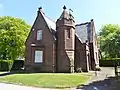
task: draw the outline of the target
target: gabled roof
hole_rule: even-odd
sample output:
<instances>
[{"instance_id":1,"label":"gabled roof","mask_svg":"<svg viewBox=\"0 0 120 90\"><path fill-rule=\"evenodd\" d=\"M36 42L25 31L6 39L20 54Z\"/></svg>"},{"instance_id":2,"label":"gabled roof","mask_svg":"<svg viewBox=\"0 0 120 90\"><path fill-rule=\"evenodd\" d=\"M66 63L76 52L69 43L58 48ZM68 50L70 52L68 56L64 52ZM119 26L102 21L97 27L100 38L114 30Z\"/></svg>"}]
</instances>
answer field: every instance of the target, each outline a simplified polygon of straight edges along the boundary
<instances>
[{"instance_id":1,"label":"gabled roof","mask_svg":"<svg viewBox=\"0 0 120 90\"><path fill-rule=\"evenodd\" d=\"M70 18L70 14L67 12L66 7L64 4L62 15L61 13L61 15L59 19L61 20L62 18L66 19L64 18L69 19Z\"/></svg>"},{"instance_id":2,"label":"gabled roof","mask_svg":"<svg viewBox=\"0 0 120 90\"><path fill-rule=\"evenodd\" d=\"M48 17L41 11L40 11L45 21L49 28L50 32L51 32L54 39L56 40L55 31L56 33L56 24L53 20Z\"/></svg>"},{"instance_id":3,"label":"gabled roof","mask_svg":"<svg viewBox=\"0 0 120 90\"><path fill-rule=\"evenodd\" d=\"M83 43L81 39L76 32L75 35L81 43Z\"/></svg>"},{"instance_id":4,"label":"gabled roof","mask_svg":"<svg viewBox=\"0 0 120 90\"><path fill-rule=\"evenodd\" d=\"M91 40L92 35L91 37L92 33L91 35L91 22L85 22L87 23L76 24L75 29L76 33L75 31L75 34L79 40L83 43L86 43L86 40L90 42L91 42L92 38ZM56 22L51 19L45 15L42 11L40 11L45 21L49 28L50 32L51 32L54 39L56 40ZM69 17L69 15L65 9L63 6L63 8L64 10L62 14L59 19L64 18L66 18L68 15ZM91 21L93 21L92 19Z\"/></svg>"},{"instance_id":5,"label":"gabled roof","mask_svg":"<svg viewBox=\"0 0 120 90\"><path fill-rule=\"evenodd\" d=\"M89 40L90 42L90 30L91 24L90 26L91 23L90 22L86 22L86 23L77 24L76 27L76 32L79 37L83 43L85 43L87 39L87 42Z\"/></svg>"},{"instance_id":6,"label":"gabled roof","mask_svg":"<svg viewBox=\"0 0 120 90\"><path fill-rule=\"evenodd\" d=\"M45 15L43 12L41 12L46 22L49 27L50 28L56 31L56 23L48 17L46 16Z\"/></svg>"}]
</instances>

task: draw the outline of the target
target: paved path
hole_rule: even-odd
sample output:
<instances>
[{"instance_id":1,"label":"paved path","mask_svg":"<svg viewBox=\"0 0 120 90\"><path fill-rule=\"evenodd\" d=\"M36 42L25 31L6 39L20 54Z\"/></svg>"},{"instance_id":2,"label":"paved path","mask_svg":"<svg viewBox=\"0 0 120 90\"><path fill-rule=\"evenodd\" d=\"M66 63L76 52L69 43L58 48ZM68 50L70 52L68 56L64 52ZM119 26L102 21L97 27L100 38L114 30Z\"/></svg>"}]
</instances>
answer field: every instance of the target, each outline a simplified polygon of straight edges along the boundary
<instances>
[{"instance_id":1,"label":"paved path","mask_svg":"<svg viewBox=\"0 0 120 90\"><path fill-rule=\"evenodd\" d=\"M115 75L114 71L114 67L101 67L101 71L96 71L98 72L92 71L92 73L94 77L93 76L92 80L91 80L87 83L90 83L94 81L97 81L106 79L108 77L114 77ZM97 74L97 75L96 76L96 74Z\"/></svg>"},{"instance_id":2,"label":"paved path","mask_svg":"<svg viewBox=\"0 0 120 90\"><path fill-rule=\"evenodd\" d=\"M46 89L46 88L35 88L35 87L28 87L28 86L19 86L19 85L13 85L13 84L5 84L5 83L0 83L0 90L55 90L55 89ZM57 89L56 89L57 90Z\"/></svg>"},{"instance_id":3,"label":"paved path","mask_svg":"<svg viewBox=\"0 0 120 90\"><path fill-rule=\"evenodd\" d=\"M78 90L116 90L120 90L120 88L118 89L117 88L116 84L117 86L117 81L114 76L115 76L114 72L114 68L110 67L105 67L101 68L103 70L99 72L97 72L97 73L97 77L95 72L93 72L91 73L95 76L92 78L91 79L87 84L82 86L83 87L78 87ZM110 77L112 78L109 78Z\"/></svg>"}]
</instances>

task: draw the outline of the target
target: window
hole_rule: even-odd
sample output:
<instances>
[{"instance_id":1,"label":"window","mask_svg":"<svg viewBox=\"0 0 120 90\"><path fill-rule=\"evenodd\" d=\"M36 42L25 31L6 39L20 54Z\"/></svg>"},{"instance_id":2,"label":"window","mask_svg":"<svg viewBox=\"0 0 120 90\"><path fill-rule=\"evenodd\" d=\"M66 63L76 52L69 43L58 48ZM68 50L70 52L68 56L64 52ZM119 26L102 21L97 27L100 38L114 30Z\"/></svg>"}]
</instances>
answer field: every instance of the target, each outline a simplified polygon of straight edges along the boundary
<instances>
[{"instance_id":1,"label":"window","mask_svg":"<svg viewBox=\"0 0 120 90\"><path fill-rule=\"evenodd\" d=\"M70 30L66 30L67 36L67 38L70 38Z\"/></svg>"},{"instance_id":2,"label":"window","mask_svg":"<svg viewBox=\"0 0 120 90\"><path fill-rule=\"evenodd\" d=\"M43 62L43 51L37 50L35 52L35 63L39 63Z\"/></svg>"},{"instance_id":3,"label":"window","mask_svg":"<svg viewBox=\"0 0 120 90\"><path fill-rule=\"evenodd\" d=\"M37 33L37 40L41 40L42 38L42 30L38 30Z\"/></svg>"}]
</instances>

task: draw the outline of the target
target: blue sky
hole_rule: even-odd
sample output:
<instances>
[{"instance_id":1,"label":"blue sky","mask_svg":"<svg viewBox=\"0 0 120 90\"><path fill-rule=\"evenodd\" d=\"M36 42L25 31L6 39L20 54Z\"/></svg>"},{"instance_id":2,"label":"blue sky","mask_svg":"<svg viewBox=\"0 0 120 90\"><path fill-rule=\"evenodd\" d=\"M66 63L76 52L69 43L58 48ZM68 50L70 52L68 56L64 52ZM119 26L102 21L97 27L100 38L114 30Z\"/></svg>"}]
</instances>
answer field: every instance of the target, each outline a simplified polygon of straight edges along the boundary
<instances>
[{"instance_id":1,"label":"blue sky","mask_svg":"<svg viewBox=\"0 0 120 90\"><path fill-rule=\"evenodd\" d=\"M120 24L120 0L0 0L0 16L11 16L20 18L24 20L31 25L34 21L37 14L37 12L36 12L38 7L42 6L44 13L49 17L54 20L56 20L60 15L61 14L63 5L66 5L67 9L71 8L73 11L73 16L75 17L76 23L81 23L86 22L91 20L89 19L94 19L96 31L98 31L101 27L102 25L111 23L112 24Z\"/></svg>"}]
</instances>

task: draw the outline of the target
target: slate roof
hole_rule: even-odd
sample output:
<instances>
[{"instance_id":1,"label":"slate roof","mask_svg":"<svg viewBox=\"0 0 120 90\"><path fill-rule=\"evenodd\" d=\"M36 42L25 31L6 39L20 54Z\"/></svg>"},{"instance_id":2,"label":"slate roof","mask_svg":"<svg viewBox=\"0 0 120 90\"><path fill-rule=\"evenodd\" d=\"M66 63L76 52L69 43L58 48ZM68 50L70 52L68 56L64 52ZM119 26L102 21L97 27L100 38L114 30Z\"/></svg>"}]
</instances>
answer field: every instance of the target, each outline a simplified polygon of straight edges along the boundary
<instances>
[{"instance_id":1,"label":"slate roof","mask_svg":"<svg viewBox=\"0 0 120 90\"><path fill-rule=\"evenodd\" d=\"M77 24L76 27L76 32L78 36L76 37L79 37L83 43L84 43L87 41L85 40L90 41L90 33L91 29L90 31L90 25L91 23L90 22L86 22L86 23Z\"/></svg>"},{"instance_id":2,"label":"slate roof","mask_svg":"<svg viewBox=\"0 0 120 90\"><path fill-rule=\"evenodd\" d=\"M65 10L64 10L61 15L59 19L61 20L63 18L69 19L70 18L70 14Z\"/></svg>"},{"instance_id":3,"label":"slate roof","mask_svg":"<svg viewBox=\"0 0 120 90\"><path fill-rule=\"evenodd\" d=\"M81 43L83 43L81 39L77 33L75 33L75 35Z\"/></svg>"},{"instance_id":4,"label":"slate roof","mask_svg":"<svg viewBox=\"0 0 120 90\"><path fill-rule=\"evenodd\" d=\"M86 40L90 41L90 24L92 23L89 22L85 22L87 23L76 24L76 30L75 28L76 32L75 34L81 42L84 43L86 42ZM44 15L46 14L42 13L43 17L46 22L48 26L49 27L54 39L56 40L56 24L53 20L46 16Z\"/></svg>"},{"instance_id":5,"label":"slate roof","mask_svg":"<svg viewBox=\"0 0 120 90\"><path fill-rule=\"evenodd\" d=\"M44 16L46 15L42 13L43 16L46 22L49 27L50 28L56 31L56 24L53 20L46 16Z\"/></svg>"},{"instance_id":6,"label":"slate roof","mask_svg":"<svg viewBox=\"0 0 120 90\"><path fill-rule=\"evenodd\" d=\"M45 15L42 11L41 13L42 15L49 28L51 33L52 33L54 39L56 40L56 34L55 36L56 30L56 24L53 20L46 16Z\"/></svg>"}]
</instances>

